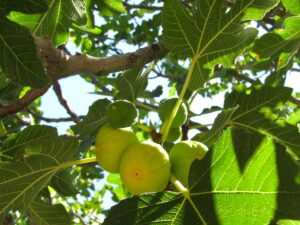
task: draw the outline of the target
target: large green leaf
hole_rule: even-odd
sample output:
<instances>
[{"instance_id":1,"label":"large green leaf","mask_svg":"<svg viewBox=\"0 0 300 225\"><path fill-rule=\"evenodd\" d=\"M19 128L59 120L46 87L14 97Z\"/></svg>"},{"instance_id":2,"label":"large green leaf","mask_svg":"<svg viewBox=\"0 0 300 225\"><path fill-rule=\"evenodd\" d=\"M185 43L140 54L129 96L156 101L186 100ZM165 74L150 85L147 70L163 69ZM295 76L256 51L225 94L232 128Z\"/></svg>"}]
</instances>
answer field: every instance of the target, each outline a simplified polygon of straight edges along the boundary
<instances>
[{"instance_id":1,"label":"large green leaf","mask_svg":"<svg viewBox=\"0 0 300 225\"><path fill-rule=\"evenodd\" d=\"M108 99L100 99L102 100L98 100L95 102L89 107L89 111L86 117L79 123L73 126L72 127L72 128L76 134L80 135L81 138L87 138L93 136L95 136L99 128L107 121L106 114L108 107L111 103Z\"/></svg>"},{"instance_id":2,"label":"large green leaf","mask_svg":"<svg viewBox=\"0 0 300 225\"><path fill-rule=\"evenodd\" d=\"M246 19L257 19L262 18L267 11L278 3L278 0L269 1L251 0L247 1L237 0L229 10L224 4L224 0L204 1L197 0L196 5L196 9L192 12L187 10L183 4L178 0L166 0L163 12L163 31L164 45L175 54L192 58L192 63L195 67L190 84L190 89L196 89L203 85L209 78L209 70L216 64L231 65L234 59L244 51L245 47L249 45L254 39L257 34L256 30L252 28L246 28L240 23Z\"/></svg>"},{"instance_id":3,"label":"large green leaf","mask_svg":"<svg viewBox=\"0 0 300 225\"><path fill-rule=\"evenodd\" d=\"M193 136L193 140L196 140L205 144L208 146L212 146L218 139L222 133L231 117L233 113L238 107L234 107L236 108L231 108L223 110L216 118L212 127L210 130L202 133L197 134L194 138Z\"/></svg>"},{"instance_id":4,"label":"large green leaf","mask_svg":"<svg viewBox=\"0 0 300 225\"><path fill-rule=\"evenodd\" d=\"M71 175L71 171L69 170L64 170L54 175L50 183L50 186L54 188L58 193L64 196L75 196L78 192L78 191L75 186L74 181L75 177Z\"/></svg>"},{"instance_id":5,"label":"large green leaf","mask_svg":"<svg viewBox=\"0 0 300 225\"><path fill-rule=\"evenodd\" d=\"M18 23L31 29L34 34L40 36L47 35L56 45L63 44L68 40L69 36L69 29L73 22L84 23L85 13L84 1L78 0L48 0L48 11L42 14L38 14L34 15L34 16L16 12L11 13L9 16L10 19Z\"/></svg>"},{"instance_id":6,"label":"large green leaf","mask_svg":"<svg viewBox=\"0 0 300 225\"><path fill-rule=\"evenodd\" d=\"M31 219L35 224L42 225L65 225L72 224L69 222L71 222L68 214L66 210L63 205L59 204L53 205L47 204L41 201L37 200L36 200L34 201L33 201L29 209L28 210L28 215L29 213Z\"/></svg>"},{"instance_id":7,"label":"large green leaf","mask_svg":"<svg viewBox=\"0 0 300 225\"><path fill-rule=\"evenodd\" d=\"M117 13L126 13L126 10L123 4L122 0L102 0L102 1L106 6L107 7L111 10Z\"/></svg>"},{"instance_id":8,"label":"large green leaf","mask_svg":"<svg viewBox=\"0 0 300 225\"><path fill-rule=\"evenodd\" d=\"M47 0L13 0L15 1L7 0L1 0L0 3L0 14L5 14L9 12L10 11L17 11L25 13L39 13L44 12L48 9Z\"/></svg>"},{"instance_id":9,"label":"large green leaf","mask_svg":"<svg viewBox=\"0 0 300 225\"><path fill-rule=\"evenodd\" d=\"M148 83L148 76L152 69L155 63L151 63L145 71L143 73L143 68L134 68L130 70L126 71L122 74L121 74L117 77L117 81L116 86L119 91L119 97L123 99L126 99L130 101L134 101L146 88Z\"/></svg>"},{"instance_id":10,"label":"large green leaf","mask_svg":"<svg viewBox=\"0 0 300 225\"><path fill-rule=\"evenodd\" d=\"M282 3L287 10L291 13L295 15L299 15L300 13L300 2L297 0L281 0Z\"/></svg>"},{"instance_id":11,"label":"large green leaf","mask_svg":"<svg viewBox=\"0 0 300 225\"><path fill-rule=\"evenodd\" d=\"M43 67L40 60L37 56L36 51L35 44L30 32L26 29L17 24L6 19L0 18L0 60L0 65L3 72L12 80L17 83L21 84L25 86L38 87L43 87L49 83L49 79L46 75Z\"/></svg>"},{"instance_id":12,"label":"large green leaf","mask_svg":"<svg viewBox=\"0 0 300 225\"><path fill-rule=\"evenodd\" d=\"M277 220L283 219L287 221L300 219L300 186L296 184L294 180L298 170L297 166L283 146L275 143L268 137L260 136L260 142L256 145L250 144L257 141L257 136L249 134L247 139L235 138L236 131L229 129L222 135L219 141L203 160L195 161L192 166L189 179L190 187L189 194L183 194L171 192L152 194L134 197L120 202L117 206L113 207L103 225L134 224L174 224L178 225L185 224L230 225L235 224L244 225L253 224L257 225L270 224L275 224ZM251 146L251 158L244 149L236 146ZM244 168L240 169L239 162L242 158L246 158Z\"/></svg>"},{"instance_id":13,"label":"large green leaf","mask_svg":"<svg viewBox=\"0 0 300 225\"><path fill-rule=\"evenodd\" d=\"M53 139L57 137L57 132L55 128L53 127L41 125L37 125L35 126L31 126L25 129L17 135L16 136L12 136L8 139L3 142L0 151L0 156L8 158L9 157L16 158L23 157L24 152L27 151L28 154L40 151L41 145L44 142Z\"/></svg>"},{"instance_id":14,"label":"large green leaf","mask_svg":"<svg viewBox=\"0 0 300 225\"><path fill-rule=\"evenodd\" d=\"M39 144L39 152L36 151L37 147L33 147L33 151L30 151L30 146L28 146L28 152L33 152L20 161L9 163L0 163L0 221L2 220L6 213L12 210L20 210L21 212L27 209L28 207L38 194L48 183L53 176L55 174L62 169L70 165L67 163L74 158L78 144L75 138L67 137L53 137ZM30 140L30 135L28 135L28 140ZM36 131L40 130L37 127Z\"/></svg>"},{"instance_id":15,"label":"large green leaf","mask_svg":"<svg viewBox=\"0 0 300 225\"><path fill-rule=\"evenodd\" d=\"M300 45L300 16L296 16L294 17L290 17L285 20L283 24L284 29L280 29L276 30L272 33L268 33L262 36L255 44L252 50L257 53L260 58L272 58L279 57L278 64L278 68L281 68L287 65L293 55L297 52Z\"/></svg>"},{"instance_id":16,"label":"large green leaf","mask_svg":"<svg viewBox=\"0 0 300 225\"><path fill-rule=\"evenodd\" d=\"M19 86L15 84L11 81L0 71L0 104L4 105L7 104L8 104L18 99L18 95L20 90L21 90L21 86Z\"/></svg>"},{"instance_id":17,"label":"large green leaf","mask_svg":"<svg viewBox=\"0 0 300 225\"><path fill-rule=\"evenodd\" d=\"M271 109L276 107L279 102L283 103L287 101L291 95L292 89L283 87L274 88L265 86L265 87L258 89L253 88L253 89L249 95L245 92L239 92L241 93L235 91L226 97L225 104L224 103L225 108L231 108L239 104L239 107L233 114L231 118L228 122L229 125L249 129L261 133L269 135L277 141L288 147L292 150L300 157L300 135L297 127L289 124L280 124L276 123L276 118L272 118L272 114Z\"/></svg>"}]
</instances>

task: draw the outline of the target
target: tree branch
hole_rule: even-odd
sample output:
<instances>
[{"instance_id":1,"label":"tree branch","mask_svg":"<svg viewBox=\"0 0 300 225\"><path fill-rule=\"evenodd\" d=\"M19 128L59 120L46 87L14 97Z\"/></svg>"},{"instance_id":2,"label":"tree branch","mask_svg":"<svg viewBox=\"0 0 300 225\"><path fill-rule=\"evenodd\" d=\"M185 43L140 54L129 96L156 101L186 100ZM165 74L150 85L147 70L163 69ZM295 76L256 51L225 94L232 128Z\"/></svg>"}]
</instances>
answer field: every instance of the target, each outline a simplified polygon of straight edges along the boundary
<instances>
[{"instance_id":1,"label":"tree branch","mask_svg":"<svg viewBox=\"0 0 300 225\"><path fill-rule=\"evenodd\" d=\"M46 86L46 87L39 89L32 89L27 92L23 97L17 100L13 103L9 105L3 106L0 107L0 119L1 119L11 114L17 113L18 112L22 110L28 106L36 99L46 93L50 86Z\"/></svg>"},{"instance_id":2,"label":"tree branch","mask_svg":"<svg viewBox=\"0 0 300 225\"><path fill-rule=\"evenodd\" d=\"M34 36L38 54L50 78L55 81L61 78L81 73L95 74L99 76L107 74L107 73L120 71L144 65L156 59L162 58L169 52L162 44L153 44L147 47L139 49L134 52L102 58L98 58L86 55L79 54L70 56L65 52L55 47L47 37L40 37ZM48 90L49 86L39 89L32 89L26 93L24 97L9 105L3 106L0 107L0 119L12 114L16 113L22 110L32 103L36 99L44 94ZM73 114L72 118L76 120Z\"/></svg>"},{"instance_id":3,"label":"tree branch","mask_svg":"<svg viewBox=\"0 0 300 225\"><path fill-rule=\"evenodd\" d=\"M44 66L47 70L48 74L50 73L53 80L56 80L61 78L70 76L76 74L83 73L87 73L96 74L97 76L101 76L111 72L115 72L124 70L139 66L142 66L156 59L164 57L168 52L168 51L163 45L159 44L153 44L147 47L139 49L134 52L118 55L108 57L98 58L92 56L80 54L69 56L64 52L54 47L50 40L46 37L35 37L35 41L37 46L38 52Z\"/></svg>"}]
</instances>

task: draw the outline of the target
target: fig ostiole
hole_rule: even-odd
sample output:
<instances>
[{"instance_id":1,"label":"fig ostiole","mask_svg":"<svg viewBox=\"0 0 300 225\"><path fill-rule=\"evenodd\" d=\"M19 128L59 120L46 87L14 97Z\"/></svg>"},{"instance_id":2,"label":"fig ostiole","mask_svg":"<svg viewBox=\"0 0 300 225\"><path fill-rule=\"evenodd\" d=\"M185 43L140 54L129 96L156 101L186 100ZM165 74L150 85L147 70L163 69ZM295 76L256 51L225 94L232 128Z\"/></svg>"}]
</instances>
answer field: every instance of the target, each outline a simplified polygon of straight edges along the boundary
<instances>
[{"instance_id":1,"label":"fig ostiole","mask_svg":"<svg viewBox=\"0 0 300 225\"><path fill-rule=\"evenodd\" d=\"M169 181L171 174L171 165L169 159L169 155L161 145L148 141L146 141L141 143L132 145L126 150L122 157L120 167L120 176L122 181L124 185L132 194L136 195L144 193L152 192L156 192L163 191L166 187Z\"/></svg>"},{"instance_id":2,"label":"fig ostiole","mask_svg":"<svg viewBox=\"0 0 300 225\"><path fill-rule=\"evenodd\" d=\"M134 144L139 143L138 139L134 133L128 128L114 128L106 124L100 128L97 134L96 139L95 147L96 151L96 157L99 164L103 169L109 172L114 173L118 173L120 166L120 161L123 154L128 147Z\"/></svg>"},{"instance_id":3,"label":"fig ostiole","mask_svg":"<svg viewBox=\"0 0 300 225\"><path fill-rule=\"evenodd\" d=\"M181 141L175 144L171 149L169 153L171 165L172 165L172 174L186 187L188 187L188 180L190 168L193 161L197 159L199 160L203 158L207 152L208 150L207 146L202 143L195 141L188 140L186 141Z\"/></svg>"}]
</instances>

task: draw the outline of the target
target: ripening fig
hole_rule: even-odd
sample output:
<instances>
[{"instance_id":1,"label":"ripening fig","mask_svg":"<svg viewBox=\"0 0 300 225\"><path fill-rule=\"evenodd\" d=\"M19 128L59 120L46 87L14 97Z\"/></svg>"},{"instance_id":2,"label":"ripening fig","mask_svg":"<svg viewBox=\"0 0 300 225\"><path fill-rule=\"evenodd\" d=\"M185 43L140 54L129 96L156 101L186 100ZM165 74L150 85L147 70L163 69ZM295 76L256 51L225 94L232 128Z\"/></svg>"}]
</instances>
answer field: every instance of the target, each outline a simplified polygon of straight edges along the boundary
<instances>
[{"instance_id":1,"label":"ripening fig","mask_svg":"<svg viewBox=\"0 0 300 225\"><path fill-rule=\"evenodd\" d=\"M119 167L121 158L125 150L130 146L139 142L135 134L128 128L114 128L108 125L103 125L99 130L96 137L96 141L95 145L96 149L96 157L99 164L102 168L109 172L114 173L119 173Z\"/></svg>"},{"instance_id":2,"label":"ripening fig","mask_svg":"<svg viewBox=\"0 0 300 225\"><path fill-rule=\"evenodd\" d=\"M123 183L131 193L136 195L148 192L156 192L163 191L166 187L170 178L171 172L171 166L168 154L161 145L148 141L130 146L123 155L121 160L120 169L120 176Z\"/></svg>"},{"instance_id":3,"label":"ripening fig","mask_svg":"<svg viewBox=\"0 0 300 225\"><path fill-rule=\"evenodd\" d=\"M187 187L188 185L188 179L190 168L191 165L193 161L197 159L199 160L203 158L208 150L207 146L202 143L195 141L188 140L186 141L181 141L175 144L171 149L169 154L172 167L172 173L183 185Z\"/></svg>"}]
</instances>

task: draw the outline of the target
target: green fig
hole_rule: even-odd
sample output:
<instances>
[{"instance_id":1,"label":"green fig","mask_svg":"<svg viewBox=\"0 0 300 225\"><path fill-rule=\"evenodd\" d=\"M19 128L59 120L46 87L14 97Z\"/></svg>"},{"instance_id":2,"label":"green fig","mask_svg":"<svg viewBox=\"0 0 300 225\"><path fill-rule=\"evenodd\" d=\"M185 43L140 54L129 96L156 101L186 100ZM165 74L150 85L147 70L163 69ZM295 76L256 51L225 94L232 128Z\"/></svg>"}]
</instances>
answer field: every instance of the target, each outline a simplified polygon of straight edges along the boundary
<instances>
[{"instance_id":1,"label":"green fig","mask_svg":"<svg viewBox=\"0 0 300 225\"><path fill-rule=\"evenodd\" d=\"M179 98L169 98L164 100L159 104L159 107L158 112L161 120L164 121L168 119L178 99ZM188 113L186 105L183 102L180 106L174 119L171 126L173 128L177 128L181 126L186 121Z\"/></svg>"},{"instance_id":2,"label":"green fig","mask_svg":"<svg viewBox=\"0 0 300 225\"><path fill-rule=\"evenodd\" d=\"M181 133L181 129L178 127L176 128L171 128L166 139L167 142L173 142L175 141L180 137Z\"/></svg>"},{"instance_id":3,"label":"green fig","mask_svg":"<svg viewBox=\"0 0 300 225\"><path fill-rule=\"evenodd\" d=\"M113 127L119 128L131 126L134 122L137 116L137 111L134 105L130 102L126 100L118 100L110 105L106 113L107 120L109 124Z\"/></svg>"},{"instance_id":4,"label":"green fig","mask_svg":"<svg viewBox=\"0 0 300 225\"><path fill-rule=\"evenodd\" d=\"M99 164L102 168L109 172L114 173L118 173L119 171L120 161L123 154L128 147L139 142L135 134L128 128L114 128L108 125L103 125L99 130L96 137L96 141L95 145L96 151L96 157Z\"/></svg>"},{"instance_id":5,"label":"green fig","mask_svg":"<svg viewBox=\"0 0 300 225\"><path fill-rule=\"evenodd\" d=\"M169 181L171 173L171 165L169 159L169 155L161 145L149 141L145 141L145 142L133 145L130 146L123 155L121 160L120 169L120 176L123 183L131 193L136 195L149 192L156 192L163 191L166 187Z\"/></svg>"},{"instance_id":6,"label":"green fig","mask_svg":"<svg viewBox=\"0 0 300 225\"><path fill-rule=\"evenodd\" d=\"M169 154L172 167L172 173L186 188L188 185L188 179L190 168L191 165L193 161L197 159L199 160L203 158L207 152L208 150L207 146L202 143L195 141L188 140L186 141L181 141L175 144L171 149Z\"/></svg>"}]
</instances>

